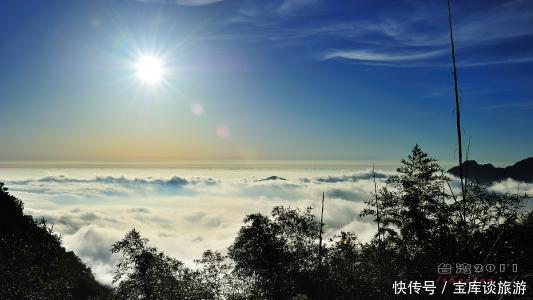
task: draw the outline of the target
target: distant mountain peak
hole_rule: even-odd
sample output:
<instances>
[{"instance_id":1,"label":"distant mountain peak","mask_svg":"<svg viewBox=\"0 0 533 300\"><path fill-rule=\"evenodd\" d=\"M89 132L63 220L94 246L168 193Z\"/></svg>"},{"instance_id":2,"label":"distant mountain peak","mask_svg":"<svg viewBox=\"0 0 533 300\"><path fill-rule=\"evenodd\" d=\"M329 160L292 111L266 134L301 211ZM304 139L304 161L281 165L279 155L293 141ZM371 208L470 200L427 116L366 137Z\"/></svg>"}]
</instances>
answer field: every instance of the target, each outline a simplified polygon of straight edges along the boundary
<instances>
[{"instance_id":1,"label":"distant mountain peak","mask_svg":"<svg viewBox=\"0 0 533 300\"><path fill-rule=\"evenodd\" d=\"M468 160L463 163L463 174L467 174L469 180L480 181L478 182L488 184L510 178L518 181L529 182L533 182L533 157L529 157L514 164L514 165L503 168L495 167L490 163L484 164L480 164L474 160ZM459 177L459 167L457 166L448 170L449 173Z\"/></svg>"},{"instance_id":2,"label":"distant mountain peak","mask_svg":"<svg viewBox=\"0 0 533 300\"><path fill-rule=\"evenodd\" d=\"M280 180L285 181L286 179L281 177L275 176L271 176L269 177L257 180L256 181L256 182L267 181L273 181Z\"/></svg>"}]
</instances>

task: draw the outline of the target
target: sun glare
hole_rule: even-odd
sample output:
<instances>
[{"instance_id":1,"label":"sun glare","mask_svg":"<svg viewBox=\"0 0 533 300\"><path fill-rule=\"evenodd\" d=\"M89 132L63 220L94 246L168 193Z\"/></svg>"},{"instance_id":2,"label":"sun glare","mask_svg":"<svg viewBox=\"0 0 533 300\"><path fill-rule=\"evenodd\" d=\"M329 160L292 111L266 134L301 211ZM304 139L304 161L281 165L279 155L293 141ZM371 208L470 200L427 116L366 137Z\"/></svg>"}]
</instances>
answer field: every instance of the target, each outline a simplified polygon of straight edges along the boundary
<instances>
[{"instance_id":1,"label":"sun glare","mask_svg":"<svg viewBox=\"0 0 533 300\"><path fill-rule=\"evenodd\" d=\"M138 77L144 82L151 84L155 84L161 81L165 74L165 70L164 65L162 59L154 56L141 56L136 64L136 68Z\"/></svg>"}]
</instances>

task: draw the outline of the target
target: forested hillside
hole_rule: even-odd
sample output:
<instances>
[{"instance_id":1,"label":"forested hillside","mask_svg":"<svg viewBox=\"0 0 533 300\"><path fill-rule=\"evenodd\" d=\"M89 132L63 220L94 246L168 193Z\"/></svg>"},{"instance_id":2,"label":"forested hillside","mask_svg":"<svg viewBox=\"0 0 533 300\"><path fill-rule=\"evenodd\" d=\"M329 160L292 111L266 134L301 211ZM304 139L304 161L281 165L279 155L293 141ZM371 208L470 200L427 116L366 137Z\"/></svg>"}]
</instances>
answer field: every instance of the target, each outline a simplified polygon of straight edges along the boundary
<instances>
[{"instance_id":1,"label":"forested hillside","mask_svg":"<svg viewBox=\"0 0 533 300\"><path fill-rule=\"evenodd\" d=\"M90 269L82 263L78 257L71 251L66 251L62 245L60 237L48 226L44 220L38 221L31 216L23 214L23 202L10 194L0 181L0 299L106 299L111 297L111 289L102 285L96 281Z\"/></svg>"}]
</instances>

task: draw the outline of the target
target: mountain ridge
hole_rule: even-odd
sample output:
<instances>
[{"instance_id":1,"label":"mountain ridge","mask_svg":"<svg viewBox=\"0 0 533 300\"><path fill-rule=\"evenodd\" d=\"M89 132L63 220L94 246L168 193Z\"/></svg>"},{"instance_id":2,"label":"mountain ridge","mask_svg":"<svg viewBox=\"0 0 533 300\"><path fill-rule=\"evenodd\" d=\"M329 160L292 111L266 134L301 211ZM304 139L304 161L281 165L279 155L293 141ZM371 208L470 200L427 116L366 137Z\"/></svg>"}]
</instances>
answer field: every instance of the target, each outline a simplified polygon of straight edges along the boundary
<instances>
[{"instance_id":1,"label":"mountain ridge","mask_svg":"<svg viewBox=\"0 0 533 300\"><path fill-rule=\"evenodd\" d=\"M479 183L488 184L510 178L514 180L526 182L530 183L533 182L533 157L529 157L517 162L511 166L500 168L501 167L496 167L490 163L484 164L480 164L474 160L468 160L463 163L463 174L466 174L468 180L478 181ZM448 173L459 177L459 166L456 166L449 169Z\"/></svg>"}]
</instances>

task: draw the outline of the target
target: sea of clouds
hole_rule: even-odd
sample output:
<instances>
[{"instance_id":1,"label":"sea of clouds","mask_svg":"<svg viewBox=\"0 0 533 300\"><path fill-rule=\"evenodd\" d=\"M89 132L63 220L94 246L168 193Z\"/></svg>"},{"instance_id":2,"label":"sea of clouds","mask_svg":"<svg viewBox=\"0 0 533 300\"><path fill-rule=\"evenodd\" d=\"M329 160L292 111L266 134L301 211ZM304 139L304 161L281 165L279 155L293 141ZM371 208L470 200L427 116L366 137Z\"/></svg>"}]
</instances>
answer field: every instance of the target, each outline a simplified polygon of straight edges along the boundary
<instances>
[{"instance_id":1,"label":"sea of clouds","mask_svg":"<svg viewBox=\"0 0 533 300\"><path fill-rule=\"evenodd\" d=\"M240 170L224 171L196 170L193 175L171 175L187 173L182 170L170 170L160 171L147 169L142 171L129 170L120 175L121 170L63 170L55 172L42 171L28 172L2 170L2 179L13 194L24 201L26 213L38 218L44 217L62 237L66 248L73 251L91 268L99 281L110 285L119 256L109 253L110 246L122 238L128 230L135 228L153 244L169 255L190 264L208 248L224 252L232 242L246 214L255 213L269 214L273 207L280 205L305 209L307 207L319 208L323 191L326 198L324 218L327 228L328 237L342 230L356 233L360 240L368 241L377 229L371 219L358 217L365 200L370 198L374 189L372 170L341 171L333 170L317 172L285 171L270 170L266 171ZM493 184L490 188L498 192L517 191L533 194L533 185L508 180ZM377 186L383 186L387 177L394 172L377 170L376 175ZM287 180L277 179L260 180L268 178L267 174L280 176ZM451 185L458 187L458 181L454 178ZM313 211L318 215L318 208Z\"/></svg>"}]
</instances>

